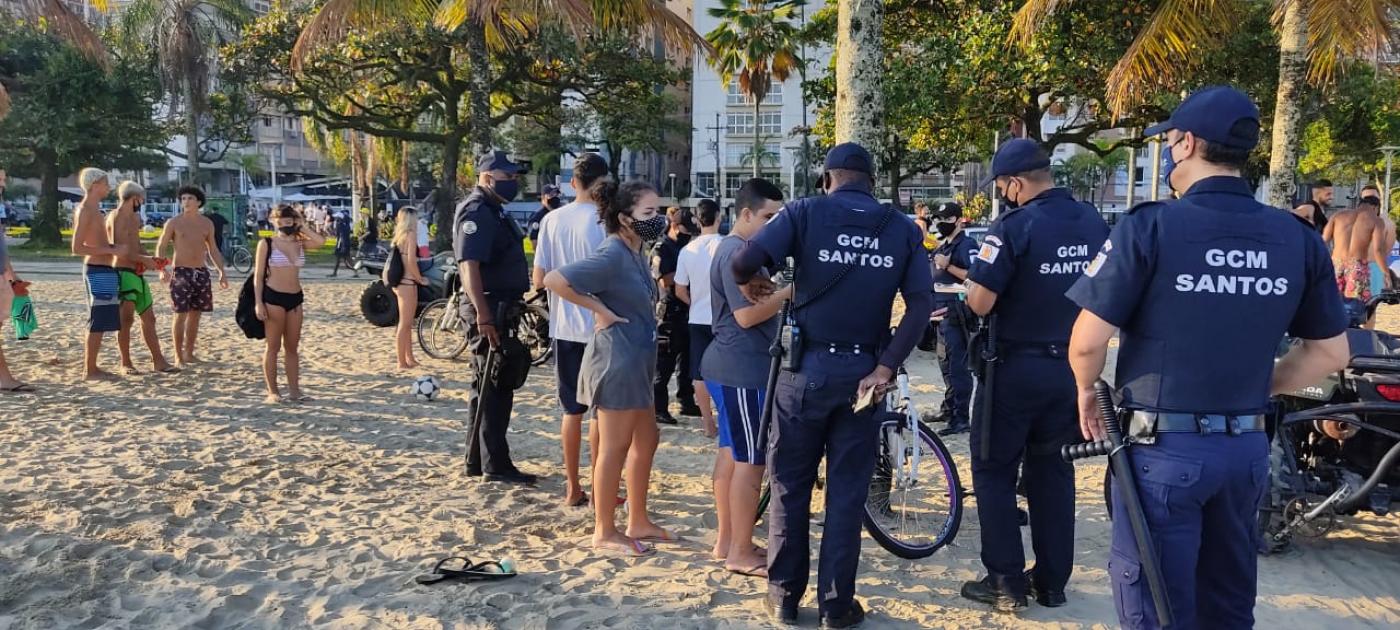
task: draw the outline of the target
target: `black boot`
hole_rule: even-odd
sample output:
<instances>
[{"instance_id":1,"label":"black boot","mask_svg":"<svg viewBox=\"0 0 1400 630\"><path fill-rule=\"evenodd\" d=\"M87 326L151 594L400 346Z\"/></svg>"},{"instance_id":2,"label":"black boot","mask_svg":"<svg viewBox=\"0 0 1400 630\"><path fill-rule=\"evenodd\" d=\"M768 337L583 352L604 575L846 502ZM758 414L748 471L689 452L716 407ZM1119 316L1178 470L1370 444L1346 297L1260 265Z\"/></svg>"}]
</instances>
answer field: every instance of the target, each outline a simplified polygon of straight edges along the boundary
<instances>
[{"instance_id":1,"label":"black boot","mask_svg":"<svg viewBox=\"0 0 1400 630\"><path fill-rule=\"evenodd\" d=\"M1025 578L1027 582L1030 596L1036 600L1039 605L1052 608L1066 605L1067 599L1063 590L1041 590L1037 585L1034 575L1034 570L1030 569L1025 572Z\"/></svg>"},{"instance_id":2,"label":"black boot","mask_svg":"<svg viewBox=\"0 0 1400 630\"><path fill-rule=\"evenodd\" d=\"M856 627L864 621L865 617L865 611L859 601L853 599L850 607L846 613L838 616L825 614L821 616L820 628L830 628L834 629L841 628L849 628Z\"/></svg>"},{"instance_id":3,"label":"black boot","mask_svg":"<svg viewBox=\"0 0 1400 630\"><path fill-rule=\"evenodd\" d=\"M961 590L961 595L967 599L990 605L996 610L1004 612L1015 612L1029 607L1026 595L1013 593L990 575L979 581L964 583Z\"/></svg>"}]
</instances>

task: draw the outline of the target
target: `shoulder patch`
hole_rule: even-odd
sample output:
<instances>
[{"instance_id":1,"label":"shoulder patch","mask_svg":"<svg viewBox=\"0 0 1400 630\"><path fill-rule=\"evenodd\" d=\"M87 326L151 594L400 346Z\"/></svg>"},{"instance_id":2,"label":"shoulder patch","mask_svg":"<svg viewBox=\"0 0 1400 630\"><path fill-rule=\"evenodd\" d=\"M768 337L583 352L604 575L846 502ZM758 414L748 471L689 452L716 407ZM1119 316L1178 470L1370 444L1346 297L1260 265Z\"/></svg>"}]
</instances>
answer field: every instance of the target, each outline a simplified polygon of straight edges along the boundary
<instances>
[{"instance_id":1,"label":"shoulder patch","mask_svg":"<svg viewBox=\"0 0 1400 630\"><path fill-rule=\"evenodd\" d=\"M463 222L461 228L463 233L467 235L475 234L478 230L478 225L473 221L469 220Z\"/></svg>"},{"instance_id":2,"label":"shoulder patch","mask_svg":"<svg viewBox=\"0 0 1400 630\"><path fill-rule=\"evenodd\" d=\"M985 241L977 254L977 259L989 264L994 264L999 254L999 246Z\"/></svg>"},{"instance_id":3,"label":"shoulder patch","mask_svg":"<svg viewBox=\"0 0 1400 630\"><path fill-rule=\"evenodd\" d=\"M991 234L987 234L984 238L984 243L990 243L994 245L999 247L1003 245L1003 243L999 237L995 235Z\"/></svg>"}]
</instances>

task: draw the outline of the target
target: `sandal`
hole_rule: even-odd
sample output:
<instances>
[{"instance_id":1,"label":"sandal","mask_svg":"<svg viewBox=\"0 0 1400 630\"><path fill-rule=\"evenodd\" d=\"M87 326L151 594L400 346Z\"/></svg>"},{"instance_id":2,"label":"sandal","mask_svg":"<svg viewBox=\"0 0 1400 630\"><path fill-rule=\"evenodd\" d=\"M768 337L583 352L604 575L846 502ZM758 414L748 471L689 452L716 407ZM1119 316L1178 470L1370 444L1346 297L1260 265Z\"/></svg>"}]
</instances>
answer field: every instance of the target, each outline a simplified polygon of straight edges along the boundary
<instances>
[{"instance_id":1,"label":"sandal","mask_svg":"<svg viewBox=\"0 0 1400 630\"><path fill-rule=\"evenodd\" d=\"M513 568L496 561L473 563L467 557L449 557L437 562L432 573L418 576L414 579L418 584L429 585L451 579L458 579L466 582L494 580L499 580L516 577L518 575ZM462 568L458 569L445 568L444 565L452 561L461 561Z\"/></svg>"},{"instance_id":2,"label":"sandal","mask_svg":"<svg viewBox=\"0 0 1400 630\"><path fill-rule=\"evenodd\" d=\"M20 383L12 387L0 388L0 391L7 393L31 393L36 391L34 387L25 383Z\"/></svg>"}]
</instances>

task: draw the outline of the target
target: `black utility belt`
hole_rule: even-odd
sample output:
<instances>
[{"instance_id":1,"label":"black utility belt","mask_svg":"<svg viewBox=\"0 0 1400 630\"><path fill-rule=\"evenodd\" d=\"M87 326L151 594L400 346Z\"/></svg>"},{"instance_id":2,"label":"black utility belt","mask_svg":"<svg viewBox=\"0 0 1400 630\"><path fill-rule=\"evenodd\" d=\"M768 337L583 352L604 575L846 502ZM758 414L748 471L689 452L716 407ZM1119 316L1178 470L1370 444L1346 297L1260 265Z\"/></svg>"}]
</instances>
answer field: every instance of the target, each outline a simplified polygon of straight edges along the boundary
<instances>
[{"instance_id":1,"label":"black utility belt","mask_svg":"<svg viewBox=\"0 0 1400 630\"><path fill-rule=\"evenodd\" d=\"M1067 343L1038 343L1004 342L999 345L997 353L999 357L1036 357L1063 358L1067 357Z\"/></svg>"},{"instance_id":2,"label":"black utility belt","mask_svg":"<svg viewBox=\"0 0 1400 630\"><path fill-rule=\"evenodd\" d=\"M869 343L831 342L811 339L806 339L803 344L802 352L809 353L842 354L877 354L879 350L878 344Z\"/></svg>"},{"instance_id":3,"label":"black utility belt","mask_svg":"<svg viewBox=\"0 0 1400 630\"><path fill-rule=\"evenodd\" d=\"M1222 434L1232 436L1266 431L1266 423L1264 414L1236 416L1229 416L1218 414L1167 413L1135 410L1130 413L1128 420L1127 433L1140 443L1151 444L1158 433L1196 433L1201 435Z\"/></svg>"}]
</instances>

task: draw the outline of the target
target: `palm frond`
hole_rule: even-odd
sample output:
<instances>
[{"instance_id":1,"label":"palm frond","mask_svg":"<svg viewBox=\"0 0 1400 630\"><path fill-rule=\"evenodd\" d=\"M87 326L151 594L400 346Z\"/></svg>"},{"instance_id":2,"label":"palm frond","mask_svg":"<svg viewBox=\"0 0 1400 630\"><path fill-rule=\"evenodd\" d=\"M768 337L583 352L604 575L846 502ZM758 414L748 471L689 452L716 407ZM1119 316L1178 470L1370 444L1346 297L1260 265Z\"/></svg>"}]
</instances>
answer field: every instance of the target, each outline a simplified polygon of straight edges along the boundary
<instances>
[{"instance_id":1,"label":"palm frond","mask_svg":"<svg viewBox=\"0 0 1400 630\"><path fill-rule=\"evenodd\" d=\"M1310 0L1308 22L1309 81L1317 84L1330 82L1342 61L1367 57L1388 47L1393 40L1389 16L1400 7L1400 0ZM1276 0L1273 18L1276 25L1281 22L1284 8L1288 2L1297 0Z\"/></svg>"},{"instance_id":2,"label":"palm frond","mask_svg":"<svg viewBox=\"0 0 1400 630\"><path fill-rule=\"evenodd\" d=\"M106 46L99 37L80 16L76 15L69 10L58 0L21 0L20 5L21 17L42 19L47 27L48 31L75 48L87 57L104 68L110 68L110 60Z\"/></svg>"},{"instance_id":3,"label":"palm frond","mask_svg":"<svg viewBox=\"0 0 1400 630\"><path fill-rule=\"evenodd\" d=\"M1213 47L1223 34L1235 25L1239 4L1230 0L1164 0L1159 6L1107 77L1107 105L1116 115L1140 104L1150 95L1162 89L1169 89L1179 85L1200 57L1198 51Z\"/></svg>"},{"instance_id":4,"label":"palm frond","mask_svg":"<svg viewBox=\"0 0 1400 630\"><path fill-rule=\"evenodd\" d=\"M1035 36L1045 25L1047 20L1058 10L1074 3L1076 0L1027 0L1017 11L1009 35L1009 40L1018 43L1023 46L1028 46Z\"/></svg>"},{"instance_id":5,"label":"palm frond","mask_svg":"<svg viewBox=\"0 0 1400 630\"><path fill-rule=\"evenodd\" d=\"M427 23L438 7L430 0L329 0L315 14L303 29L292 51L293 69L299 69L302 63L314 49L324 44L342 39L354 28L368 28L400 20L408 20L418 23Z\"/></svg>"}]
</instances>

